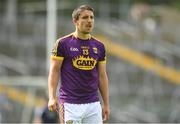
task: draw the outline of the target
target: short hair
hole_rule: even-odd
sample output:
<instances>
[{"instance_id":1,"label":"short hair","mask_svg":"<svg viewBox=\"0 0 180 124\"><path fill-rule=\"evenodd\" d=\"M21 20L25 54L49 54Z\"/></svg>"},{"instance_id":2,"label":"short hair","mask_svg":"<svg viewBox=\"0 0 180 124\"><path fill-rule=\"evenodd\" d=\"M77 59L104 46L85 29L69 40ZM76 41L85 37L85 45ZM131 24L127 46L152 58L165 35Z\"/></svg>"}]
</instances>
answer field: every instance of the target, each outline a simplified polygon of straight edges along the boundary
<instances>
[{"instance_id":1,"label":"short hair","mask_svg":"<svg viewBox=\"0 0 180 124\"><path fill-rule=\"evenodd\" d=\"M75 9L74 10L72 14L72 18L76 20L78 20L81 13L82 12L85 10L88 10L94 12L94 10L91 6L87 5L82 5L80 6Z\"/></svg>"}]
</instances>

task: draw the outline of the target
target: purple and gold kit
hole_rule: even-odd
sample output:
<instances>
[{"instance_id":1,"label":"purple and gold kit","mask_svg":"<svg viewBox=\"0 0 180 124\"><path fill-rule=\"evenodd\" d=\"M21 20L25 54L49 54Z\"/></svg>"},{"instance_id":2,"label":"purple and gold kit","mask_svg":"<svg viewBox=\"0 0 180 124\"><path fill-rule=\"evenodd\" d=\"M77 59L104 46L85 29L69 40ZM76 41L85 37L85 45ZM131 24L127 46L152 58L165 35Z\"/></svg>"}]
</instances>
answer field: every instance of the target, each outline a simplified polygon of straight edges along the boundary
<instances>
[{"instance_id":1,"label":"purple and gold kit","mask_svg":"<svg viewBox=\"0 0 180 124\"><path fill-rule=\"evenodd\" d=\"M73 35L75 34L71 34L57 40L57 41L52 51L52 57L50 58L54 59L63 60L63 62L61 68L60 76L61 80L61 85L59 90L60 94L60 101L64 102L77 104L80 103L89 103L99 101L98 94L99 77L98 72L98 63L100 62L104 62L106 61L105 50L104 46L101 42L96 39L92 37L86 40L83 40L78 38Z\"/></svg>"}]
</instances>

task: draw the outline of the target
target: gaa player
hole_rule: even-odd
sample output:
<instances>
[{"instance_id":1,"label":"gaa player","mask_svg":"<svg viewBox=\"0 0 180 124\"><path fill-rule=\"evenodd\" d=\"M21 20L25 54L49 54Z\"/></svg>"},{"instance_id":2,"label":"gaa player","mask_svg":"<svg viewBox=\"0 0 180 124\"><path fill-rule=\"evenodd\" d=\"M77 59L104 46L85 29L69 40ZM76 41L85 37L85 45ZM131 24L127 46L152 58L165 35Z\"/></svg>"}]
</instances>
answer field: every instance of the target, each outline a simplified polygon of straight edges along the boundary
<instances>
[{"instance_id":1,"label":"gaa player","mask_svg":"<svg viewBox=\"0 0 180 124\"><path fill-rule=\"evenodd\" d=\"M74 10L72 14L72 18L75 26L75 32L63 37L58 39L52 51L52 55L51 59L49 75L48 81L49 95L49 99L48 106L50 111L59 111L61 123L67 123L71 124L80 123L96 123L102 124L104 119L104 121L108 120L110 111L109 104L109 97L108 78L106 72L106 59L105 48L103 44L99 41L90 35L92 31L94 24L94 9L87 5L82 5ZM59 78L61 83L59 91L60 95L57 100L56 91L58 84ZM100 99L98 96L98 92L99 90L102 98L102 107L100 103Z\"/></svg>"}]
</instances>

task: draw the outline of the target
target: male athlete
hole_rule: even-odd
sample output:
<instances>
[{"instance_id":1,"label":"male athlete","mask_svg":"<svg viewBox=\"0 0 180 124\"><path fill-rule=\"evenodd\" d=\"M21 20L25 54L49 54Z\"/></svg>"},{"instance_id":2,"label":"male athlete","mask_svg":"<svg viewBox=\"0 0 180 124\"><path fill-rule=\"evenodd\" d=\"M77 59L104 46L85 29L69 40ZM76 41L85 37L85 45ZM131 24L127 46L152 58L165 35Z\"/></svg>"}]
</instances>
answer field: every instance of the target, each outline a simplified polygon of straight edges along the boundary
<instances>
[{"instance_id":1,"label":"male athlete","mask_svg":"<svg viewBox=\"0 0 180 124\"><path fill-rule=\"evenodd\" d=\"M50 111L58 111L60 115L60 123L74 124L78 123L79 124L88 123L97 124L101 124L105 121L109 119L109 115L110 111L109 106L109 97L108 80L106 72L106 61L105 48L103 44L99 41L90 35L92 31L94 24L94 11L91 7L86 5L82 5L74 10L72 14L73 23L74 23L76 30L72 33L57 40L57 41L52 51L52 55L51 59L49 77L48 79L49 97L48 107ZM59 91L60 93L58 100L56 96L56 91L58 84L59 77L61 83ZM98 95L99 90L102 97L102 108Z\"/></svg>"}]
</instances>

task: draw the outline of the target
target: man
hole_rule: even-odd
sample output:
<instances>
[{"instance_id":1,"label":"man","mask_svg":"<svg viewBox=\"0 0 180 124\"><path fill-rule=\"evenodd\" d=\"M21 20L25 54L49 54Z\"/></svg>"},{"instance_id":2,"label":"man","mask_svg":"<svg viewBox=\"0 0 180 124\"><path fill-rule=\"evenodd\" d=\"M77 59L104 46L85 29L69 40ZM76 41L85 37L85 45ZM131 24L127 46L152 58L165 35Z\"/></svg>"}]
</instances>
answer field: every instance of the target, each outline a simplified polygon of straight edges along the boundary
<instances>
[{"instance_id":1,"label":"man","mask_svg":"<svg viewBox=\"0 0 180 124\"><path fill-rule=\"evenodd\" d=\"M94 25L94 11L91 7L86 5L82 5L74 10L72 14L72 18L76 29L74 33L70 34L59 39L57 41L52 52L48 82L49 92L49 101L48 106L50 111L59 111L60 115L60 119L61 123L70 123L68 124L77 123L103 123L103 119L104 121L108 120L110 111L109 108L109 97L108 80L106 72L106 63L105 48L103 44L99 41L90 35ZM61 84L59 91L60 93L59 100L57 100L56 93L59 77ZM100 104L98 94L98 90L100 91L102 98L102 109Z\"/></svg>"}]
</instances>

